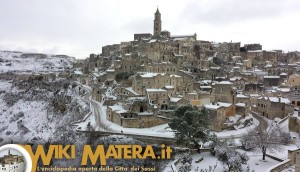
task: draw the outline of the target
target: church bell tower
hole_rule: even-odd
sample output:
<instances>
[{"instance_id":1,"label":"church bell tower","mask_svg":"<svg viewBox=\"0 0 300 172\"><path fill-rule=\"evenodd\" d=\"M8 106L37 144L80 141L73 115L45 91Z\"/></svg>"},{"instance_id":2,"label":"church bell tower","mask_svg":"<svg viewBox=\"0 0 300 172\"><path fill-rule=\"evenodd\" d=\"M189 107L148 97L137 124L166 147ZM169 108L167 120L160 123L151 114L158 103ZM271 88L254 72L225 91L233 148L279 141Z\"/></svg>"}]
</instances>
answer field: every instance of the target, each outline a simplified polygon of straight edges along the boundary
<instances>
[{"instance_id":1,"label":"church bell tower","mask_svg":"<svg viewBox=\"0 0 300 172\"><path fill-rule=\"evenodd\" d=\"M155 36L160 36L161 32L161 15L158 8L157 7L157 11L155 13L154 26L154 30L153 34L155 38Z\"/></svg>"}]
</instances>

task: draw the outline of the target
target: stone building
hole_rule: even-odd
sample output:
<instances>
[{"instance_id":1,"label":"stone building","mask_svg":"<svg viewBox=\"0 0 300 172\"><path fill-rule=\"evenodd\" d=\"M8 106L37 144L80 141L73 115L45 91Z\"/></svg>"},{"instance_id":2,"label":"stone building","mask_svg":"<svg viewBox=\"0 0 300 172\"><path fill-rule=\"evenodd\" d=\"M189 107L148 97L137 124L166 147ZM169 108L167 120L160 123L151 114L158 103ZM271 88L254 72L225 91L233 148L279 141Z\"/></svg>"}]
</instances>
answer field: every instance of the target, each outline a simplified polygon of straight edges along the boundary
<instances>
[{"instance_id":1,"label":"stone building","mask_svg":"<svg viewBox=\"0 0 300 172\"><path fill-rule=\"evenodd\" d=\"M158 73L146 73L142 74L137 74L133 79L132 86L133 90L139 94L145 94L145 89L148 88L157 88L155 89L161 88L165 86L173 86L176 91L183 85L183 81L181 76L172 74Z\"/></svg>"},{"instance_id":2,"label":"stone building","mask_svg":"<svg viewBox=\"0 0 300 172\"><path fill-rule=\"evenodd\" d=\"M255 44L246 44L244 45L244 49L245 51L249 51L262 50L262 45L257 43L253 43Z\"/></svg>"},{"instance_id":3,"label":"stone building","mask_svg":"<svg viewBox=\"0 0 300 172\"><path fill-rule=\"evenodd\" d=\"M236 103L242 103L246 105L251 105L251 103L250 96L242 94L237 94L235 100L236 98Z\"/></svg>"},{"instance_id":4,"label":"stone building","mask_svg":"<svg viewBox=\"0 0 300 172\"><path fill-rule=\"evenodd\" d=\"M244 117L248 116L250 112L250 106L246 103L236 103L235 106L236 114L242 115Z\"/></svg>"},{"instance_id":5,"label":"stone building","mask_svg":"<svg viewBox=\"0 0 300 172\"><path fill-rule=\"evenodd\" d=\"M244 88L243 90L245 94L256 94L262 92L264 89L264 87L262 83L252 82L248 83L246 83L244 84Z\"/></svg>"},{"instance_id":6,"label":"stone building","mask_svg":"<svg viewBox=\"0 0 300 172\"><path fill-rule=\"evenodd\" d=\"M161 110L167 110L170 105L168 104L170 103L168 94L167 90L161 89L146 89L146 94L149 104L149 105L153 105L157 108Z\"/></svg>"},{"instance_id":7,"label":"stone building","mask_svg":"<svg viewBox=\"0 0 300 172\"><path fill-rule=\"evenodd\" d=\"M107 45L103 47L102 48L102 56L106 56L117 55L119 52L120 54L121 48L121 44L114 44L112 45Z\"/></svg>"},{"instance_id":8,"label":"stone building","mask_svg":"<svg viewBox=\"0 0 300 172\"><path fill-rule=\"evenodd\" d=\"M243 65L245 66L246 70L248 70L252 68L253 67L253 63L251 62L254 62L250 59L247 59L243 60Z\"/></svg>"},{"instance_id":9,"label":"stone building","mask_svg":"<svg viewBox=\"0 0 300 172\"><path fill-rule=\"evenodd\" d=\"M122 57L120 65L116 66L115 69L117 74L120 73L126 73L124 72L131 73L135 73L132 71L140 71L142 70L144 65L147 63L147 59L146 57L141 55L137 53L132 53L130 54L124 54Z\"/></svg>"},{"instance_id":10,"label":"stone building","mask_svg":"<svg viewBox=\"0 0 300 172\"><path fill-rule=\"evenodd\" d=\"M289 120L288 127L290 132L295 132L300 134L300 115L299 111L295 111L295 112L291 117L290 115Z\"/></svg>"},{"instance_id":11,"label":"stone building","mask_svg":"<svg viewBox=\"0 0 300 172\"><path fill-rule=\"evenodd\" d=\"M240 54L240 42L225 42L223 43L219 43L218 48L216 49L220 50L218 51L222 53L226 52L224 53L229 53L231 57L232 56L239 56Z\"/></svg>"},{"instance_id":12,"label":"stone building","mask_svg":"<svg viewBox=\"0 0 300 172\"><path fill-rule=\"evenodd\" d=\"M96 83L98 84L94 84L92 88L92 98L93 100L101 102L103 98L103 94L108 90L104 87L101 87L104 85L100 84Z\"/></svg>"},{"instance_id":13,"label":"stone building","mask_svg":"<svg viewBox=\"0 0 300 172\"><path fill-rule=\"evenodd\" d=\"M141 41L143 39L151 39L152 35L153 34L147 33L137 33L139 34L134 34L134 40Z\"/></svg>"},{"instance_id":14,"label":"stone building","mask_svg":"<svg viewBox=\"0 0 300 172\"><path fill-rule=\"evenodd\" d=\"M296 73L294 74L293 74L289 76L287 81L287 85L291 87L298 88L300 87L300 75Z\"/></svg>"},{"instance_id":15,"label":"stone building","mask_svg":"<svg viewBox=\"0 0 300 172\"><path fill-rule=\"evenodd\" d=\"M295 167L295 172L299 172L300 170L300 149L298 148L288 148L288 159L290 159L291 160L289 165L294 165Z\"/></svg>"},{"instance_id":16,"label":"stone building","mask_svg":"<svg viewBox=\"0 0 300 172\"><path fill-rule=\"evenodd\" d=\"M263 51L263 57L264 61L268 61L273 65L271 66L275 66L279 65L277 63L278 57L277 59L278 55L278 52L276 51Z\"/></svg>"},{"instance_id":17,"label":"stone building","mask_svg":"<svg viewBox=\"0 0 300 172\"><path fill-rule=\"evenodd\" d=\"M171 34L169 31L165 30L164 30L162 31L161 32L161 37L166 38L164 39L169 39Z\"/></svg>"},{"instance_id":18,"label":"stone building","mask_svg":"<svg viewBox=\"0 0 300 172\"><path fill-rule=\"evenodd\" d=\"M263 62L268 61L273 65L271 66L276 66L278 65L277 61L278 63L278 52L276 51L257 50L250 50L252 51L248 51L244 53L243 52L244 59L249 59L253 60L257 62Z\"/></svg>"},{"instance_id":19,"label":"stone building","mask_svg":"<svg viewBox=\"0 0 300 172\"><path fill-rule=\"evenodd\" d=\"M287 63L289 64L293 64L299 62L300 62L300 52L296 51L292 52L288 52L287 55L286 60L287 58Z\"/></svg>"},{"instance_id":20,"label":"stone building","mask_svg":"<svg viewBox=\"0 0 300 172\"><path fill-rule=\"evenodd\" d=\"M155 14L154 25L153 31L153 35L154 37L158 37L161 35L162 25L161 27L162 22L161 19L161 15L157 7L157 10Z\"/></svg>"},{"instance_id":21,"label":"stone building","mask_svg":"<svg viewBox=\"0 0 300 172\"><path fill-rule=\"evenodd\" d=\"M128 107L125 110L122 105L118 105L108 106L107 111L107 120L108 120L126 128L147 128L167 123L169 119L164 117L159 116L153 112L149 109L148 110L147 102L142 99L131 99L133 100L131 104L127 104Z\"/></svg>"},{"instance_id":22,"label":"stone building","mask_svg":"<svg viewBox=\"0 0 300 172\"><path fill-rule=\"evenodd\" d=\"M228 117L233 116L235 116L235 107L233 104L229 103L217 102L218 103L213 103L208 105L204 105L204 106L208 111L208 113L211 118L211 124L210 126L213 131L217 131L218 132L223 130L224 128L224 124Z\"/></svg>"},{"instance_id":23,"label":"stone building","mask_svg":"<svg viewBox=\"0 0 300 172\"><path fill-rule=\"evenodd\" d=\"M300 108L300 93L298 90L296 91L291 92L288 96L287 96L291 102L291 104L295 106L296 107Z\"/></svg>"},{"instance_id":24,"label":"stone building","mask_svg":"<svg viewBox=\"0 0 300 172\"><path fill-rule=\"evenodd\" d=\"M144 65L144 70L140 72L147 72L160 73L173 74L177 73L178 69L177 65L170 62L163 62L159 63L152 63Z\"/></svg>"},{"instance_id":25,"label":"stone building","mask_svg":"<svg viewBox=\"0 0 300 172\"><path fill-rule=\"evenodd\" d=\"M280 77L281 76L264 76L263 79L263 85L266 87L279 86L281 84L282 80Z\"/></svg>"},{"instance_id":26,"label":"stone building","mask_svg":"<svg viewBox=\"0 0 300 172\"><path fill-rule=\"evenodd\" d=\"M263 60L263 51L261 50L250 50L252 51L247 51L245 55L244 59L249 59L257 61L259 61Z\"/></svg>"},{"instance_id":27,"label":"stone building","mask_svg":"<svg viewBox=\"0 0 300 172\"><path fill-rule=\"evenodd\" d=\"M120 86L122 87L118 87L113 90L114 93L119 97L124 98L122 97L126 98L128 97L141 96L133 90L132 87L124 87Z\"/></svg>"},{"instance_id":28,"label":"stone building","mask_svg":"<svg viewBox=\"0 0 300 172\"><path fill-rule=\"evenodd\" d=\"M232 83L228 81L222 81L220 82L215 84L215 95L214 101L218 102L222 102L229 103L233 104L235 100L235 94L232 88Z\"/></svg>"},{"instance_id":29,"label":"stone building","mask_svg":"<svg viewBox=\"0 0 300 172\"><path fill-rule=\"evenodd\" d=\"M254 108L256 112L260 113L263 116L269 119L280 118L282 119L283 118L290 114L293 114L294 110L294 106L291 103L289 99L281 97L261 97L257 99L257 103L255 108Z\"/></svg>"}]
</instances>

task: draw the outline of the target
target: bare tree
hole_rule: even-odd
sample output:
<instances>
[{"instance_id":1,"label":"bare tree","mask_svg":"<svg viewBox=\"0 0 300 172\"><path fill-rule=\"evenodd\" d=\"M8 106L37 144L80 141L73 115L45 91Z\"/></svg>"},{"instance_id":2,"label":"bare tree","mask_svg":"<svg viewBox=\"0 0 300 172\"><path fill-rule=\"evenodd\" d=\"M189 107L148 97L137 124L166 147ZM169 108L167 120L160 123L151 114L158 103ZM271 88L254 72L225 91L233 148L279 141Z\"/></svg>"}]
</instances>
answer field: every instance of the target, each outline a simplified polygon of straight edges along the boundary
<instances>
[{"instance_id":1,"label":"bare tree","mask_svg":"<svg viewBox=\"0 0 300 172\"><path fill-rule=\"evenodd\" d=\"M265 158L267 150L271 152L279 151L282 149L281 146L290 143L291 139L290 134L287 132L283 131L283 128L278 125L279 124L273 123L271 126L266 129L264 129L261 127L254 131L248 132L241 140L243 148L247 150L253 149L259 151L261 151L263 155L263 160L265 160Z\"/></svg>"},{"instance_id":2,"label":"bare tree","mask_svg":"<svg viewBox=\"0 0 300 172\"><path fill-rule=\"evenodd\" d=\"M216 136L217 135L213 135L211 138L212 143L211 145L211 149L212 147L211 153L215 154L216 158L223 164L225 172L226 171L231 171L229 172L238 171L242 171L242 164L247 164L247 163L249 159L248 155L244 152L244 153L239 152L235 146L233 137L229 139L224 141L220 141Z\"/></svg>"}]
</instances>

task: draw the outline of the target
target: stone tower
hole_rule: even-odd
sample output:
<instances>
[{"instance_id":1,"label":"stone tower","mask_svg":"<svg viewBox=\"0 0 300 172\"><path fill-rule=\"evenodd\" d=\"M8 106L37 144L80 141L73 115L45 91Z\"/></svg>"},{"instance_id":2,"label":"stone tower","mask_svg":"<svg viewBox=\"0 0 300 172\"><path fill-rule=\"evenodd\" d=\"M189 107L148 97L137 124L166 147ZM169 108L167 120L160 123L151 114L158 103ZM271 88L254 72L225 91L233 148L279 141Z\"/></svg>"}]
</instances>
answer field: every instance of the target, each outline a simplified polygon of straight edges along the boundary
<instances>
[{"instance_id":1,"label":"stone tower","mask_svg":"<svg viewBox=\"0 0 300 172\"><path fill-rule=\"evenodd\" d=\"M161 32L161 15L157 7L157 10L155 14L154 25L154 30L153 34L155 38L155 36L160 36Z\"/></svg>"}]
</instances>

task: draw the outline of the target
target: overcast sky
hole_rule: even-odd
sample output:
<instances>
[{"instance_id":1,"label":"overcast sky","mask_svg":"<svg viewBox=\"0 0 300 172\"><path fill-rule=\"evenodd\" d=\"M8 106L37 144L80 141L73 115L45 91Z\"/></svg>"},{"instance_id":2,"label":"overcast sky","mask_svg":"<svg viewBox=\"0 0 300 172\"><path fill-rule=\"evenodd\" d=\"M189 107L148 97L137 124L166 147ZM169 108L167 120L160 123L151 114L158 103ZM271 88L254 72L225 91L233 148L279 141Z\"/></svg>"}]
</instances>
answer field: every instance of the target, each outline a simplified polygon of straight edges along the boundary
<instances>
[{"instance_id":1,"label":"overcast sky","mask_svg":"<svg viewBox=\"0 0 300 172\"><path fill-rule=\"evenodd\" d=\"M279 49L286 51L300 50L300 0L251 0L247 1L235 0L186 0L182 1L166 0L62 0L0 0L0 50L15 50L27 52L35 52L57 54L65 54L73 56L77 58L85 58L91 53L101 53L101 47L108 44L118 43L122 41L132 41L134 33L152 33L154 14L158 5L162 16L162 29L170 31L173 35L184 34L192 34L197 33L198 39L219 42L231 41L244 43L261 43L266 50Z\"/></svg>"}]
</instances>

